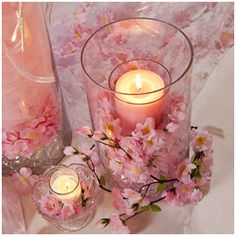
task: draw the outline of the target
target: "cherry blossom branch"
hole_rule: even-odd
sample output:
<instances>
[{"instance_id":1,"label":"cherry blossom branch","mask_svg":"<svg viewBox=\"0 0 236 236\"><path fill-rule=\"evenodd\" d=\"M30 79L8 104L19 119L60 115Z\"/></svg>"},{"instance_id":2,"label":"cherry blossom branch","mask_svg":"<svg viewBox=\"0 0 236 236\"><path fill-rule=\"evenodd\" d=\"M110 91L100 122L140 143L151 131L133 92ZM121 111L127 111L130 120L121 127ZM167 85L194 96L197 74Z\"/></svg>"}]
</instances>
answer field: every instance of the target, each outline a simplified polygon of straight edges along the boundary
<instances>
[{"instance_id":1,"label":"cherry blossom branch","mask_svg":"<svg viewBox=\"0 0 236 236\"><path fill-rule=\"evenodd\" d=\"M159 179L152 175L149 176L151 177L156 180L157 180L157 183L163 183L175 181L179 181L178 180L177 178L167 180L163 180Z\"/></svg>"},{"instance_id":2,"label":"cherry blossom branch","mask_svg":"<svg viewBox=\"0 0 236 236\"><path fill-rule=\"evenodd\" d=\"M107 146L120 149L125 153L130 160L133 160L132 156L124 149L119 145L120 144L115 141L115 140L108 138L108 140L110 140L116 144L114 145L110 145L112 144L105 143L101 141L97 140L96 141Z\"/></svg>"},{"instance_id":3,"label":"cherry blossom branch","mask_svg":"<svg viewBox=\"0 0 236 236\"><path fill-rule=\"evenodd\" d=\"M134 212L136 213L124 219L121 219L121 220L124 224L130 219L141 213L145 212L147 210L140 210L142 211ZM150 205L151 205L155 203L159 202L166 198L165 196L163 197L162 197L154 201L150 202L149 206ZM125 215L127 214L120 214L120 217Z\"/></svg>"}]
</instances>

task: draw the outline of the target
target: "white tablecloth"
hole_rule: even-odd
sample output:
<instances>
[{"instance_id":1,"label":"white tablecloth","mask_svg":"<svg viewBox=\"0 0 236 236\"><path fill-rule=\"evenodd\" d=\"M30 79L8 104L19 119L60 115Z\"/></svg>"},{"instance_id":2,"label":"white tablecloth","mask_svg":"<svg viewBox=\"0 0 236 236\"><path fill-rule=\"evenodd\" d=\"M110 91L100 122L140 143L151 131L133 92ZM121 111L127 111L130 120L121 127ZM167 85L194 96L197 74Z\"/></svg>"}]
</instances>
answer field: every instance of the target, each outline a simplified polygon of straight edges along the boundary
<instances>
[{"instance_id":1,"label":"white tablecloth","mask_svg":"<svg viewBox=\"0 0 236 236\"><path fill-rule=\"evenodd\" d=\"M194 206L190 205L183 208L161 205L163 210L159 213L143 213L129 221L129 225L132 233L233 233L233 191L234 187L233 182L233 132L234 128L233 119L233 80L234 76L233 59L233 49L230 49L221 62L213 72L200 93L193 103L192 114L192 124L208 128L214 135L214 142L215 162L213 170L212 183L210 192L198 205ZM27 196L22 198L23 207L26 221L27 233L61 233L58 229L51 225L37 213L32 203L31 197ZM97 210L92 220L86 227L79 231L79 233L109 233L109 229L96 230L95 223L99 218L111 215L112 210L111 206L112 202L108 193L105 193L102 197Z\"/></svg>"}]
</instances>

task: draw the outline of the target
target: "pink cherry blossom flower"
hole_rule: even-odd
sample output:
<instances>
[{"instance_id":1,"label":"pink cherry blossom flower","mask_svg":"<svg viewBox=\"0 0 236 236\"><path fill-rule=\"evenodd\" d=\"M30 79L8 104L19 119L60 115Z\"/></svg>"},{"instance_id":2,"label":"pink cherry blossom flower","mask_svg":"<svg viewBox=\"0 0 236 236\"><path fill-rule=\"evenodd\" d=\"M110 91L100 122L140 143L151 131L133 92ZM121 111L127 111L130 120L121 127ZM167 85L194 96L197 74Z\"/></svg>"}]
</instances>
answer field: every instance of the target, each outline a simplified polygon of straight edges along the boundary
<instances>
[{"instance_id":1,"label":"pink cherry blossom flower","mask_svg":"<svg viewBox=\"0 0 236 236\"><path fill-rule=\"evenodd\" d=\"M63 47L61 51L61 56L66 56L70 55L74 53L78 50L78 47L72 42L70 41L66 43Z\"/></svg>"},{"instance_id":2,"label":"pink cherry blossom flower","mask_svg":"<svg viewBox=\"0 0 236 236\"><path fill-rule=\"evenodd\" d=\"M106 25L113 21L114 17L114 13L110 10L109 10L105 12L103 12L97 16L96 21L97 19L98 27L100 27Z\"/></svg>"},{"instance_id":3,"label":"pink cherry blossom flower","mask_svg":"<svg viewBox=\"0 0 236 236\"><path fill-rule=\"evenodd\" d=\"M62 202L56 198L56 197L52 195L47 195L49 196L43 196L40 200L39 202L40 206L40 211L44 214L51 217L52 216L58 216L60 214L61 210Z\"/></svg>"},{"instance_id":4,"label":"pink cherry blossom flower","mask_svg":"<svg viewBox=\"0 0 236 236\"><path fill-rule=\"evenodd\" d=\"M96 148L91 149L87 146L89 145L81 145L79 148L79 152L84 154L90 157L93 161L95 166L97 167L102 164L101 163L101 162ZM81 154L78 154L74 156L73 159L77 159L75 158L81 159L85 157L85 156Z\"/></svg>"},{"instance_id":5,"label":"pink cherry blossom flower","mask_svg":"<svg viewBox=\"0 0 236 236\"><path fill-rule=\"evenodd\" d=\"M155 134L150 136L147 138L143 140L143 148L145 153L145 157L147 155L151 155L155 152L154 151L158 149L158 139L156 135L156 132Z\"/></svg>"},{"instance_id":6,"label":"pink cherry blossom flower","mask_svg":"<svg viewBox=\"0 0 236 236\"><path fill-rule=\"evenodd\" d=\"M202 163L201 167L204 167L204 169L210 169L211 166L213 166L213 162L214 162L213 158L210 154L209 156L204 156L202 159Z\"/></svg>"},{"instance_id":7,"label":"pink cherry blossom flower","mask_svg":"<svg viewBox=\"0 0 236 236\"><path fill-rule=\"evenodd\" d=\"M75 200L72 205L74 210L75 214L82 214L86 209L86 208L81 206L81 204L77 204L77 203Z\"/></svg>"},{"instance_id":8,"label":"pink cherry blossom flower","mask_svg":"<svg viewBox=\"0 0 236 236\"><path fill-rule=\"evenodd\" d=\"M180 11L173 15L173 19L174 21L179 27L184 28L190 25L191 23L191 19L189 17L188 13L185 11Z\"/></svg>"},{"instance_id":9,"label":"pink cherry blossom flower","mask_svg":"<svg viewBox=\"0 0 236 236\"><path fill-rule=\"evenodd\" d=\"M120 139L121 132L122 130L120 126L120 122L119 119L117 119L110 122L107 122L104 128L104 132L107 136L108 137L112 139Z\"/></svg>"},{"instance_id":10,"label":"pink cherry blossom flower","mask_svg":"<svg viewBox=\"0 0 236 236\"><path fill-rule=\"evenodd\" d=\"M112 188L113 205L113 206L117 211L121 213L125 207L125 205L122 195L120 191L120 189L113 187L115 188Z\"/></svg>"},{"instance_id":11,"label":"pink cherry blossom flower","mask_svg":"<svg viewBox=\"0 0 236 236\"><path fill-rule=\"evenodd\" d=\"M76 131L79 135L87 137L90 136L94 135L93 134L92 129L91 131L90 127L86 126L84 126L77 128Z\"/></svg>"},{"instance_id":12,"label":"pink cherry blossom flower","mask_svg":"<svg viewBox=\"0 0 236 236\"><path fill-rule=\"evenodd\" d=\"M76 151L72 146L66 146L64 150L64 154L68 156L74 155Z\"/></svg>"},{"instance_id":13,"label":"pink cherry blossom flower","mask_svg":"<svg viewBox=\"0 0 236 236\"><path fill-rule=\"evenodd\" d=\"M26 194L30 192L34 185L39 179L39 177L35 175L32 175L32 171L30 168L26 168L24 167L20 169L19 173L16 172L12 174L11 179L12 184L16 191L21 195L22 195Z\"/></svg>"},{"instance_id":14,"label":"pink cherry blossom flower","mask_svg":"<svg viewBox=\"0 0 236 236\"><path fill-rule=\"evenodd\" d=\"M175 132L179 127L180 126L176 123L173 122L169 123L166 127L167 131L171 133Z\"/></svg>"},{"instance_id":15,"label":"pink cherry blossom flower","mask_svg":"<svg viewBox=\"0 0 236 236\"><path fill-rule=\"evenodd\" d=\"M127 200L129 205L130 206L131 206L136 203L138 203L141 199L142 198L141 194L131 189L126 188L126 189L123 190L123 196L129 200Z\"/></svg>"},{"instance_id":16,"label":"pink cherry blossom flower","mask_svg":"<svg viewBox=\"0 0 236 236\"><path fill-rule=\"evenodd\" d=\"M129 206L131 205L127 202L129 201L125 201L125 206L124 211L125 209L125 213L127 216L131 216L135 214L135 212L133 208L131 207L133 206Z\"/></svg>"},{"instance_id":17,"label":"pink cherry blossom flower","mask_svg":"<svg viewBox=\"0 0 236 236\"><path fill-rule=\"evenodd\" d=\"M196 186L202 191L203 195L206 195L208 193L210 186L211 179L210 176L202 176L201 178L197 178L196 181Z\"/></svg>"},{"instance_id":18,"label":"pink cherry blossom flower","mask_svg":"<svg viewBox=\"0 0 236 236\"><path fill-rule=\"evenodd\" d=\"M81 180L80 183L82 190L83 188L84 194L83 192L84 195L85 200L86 198L90 198L92 195L92 193L88 186L86 181L85 180Z\"/></svg>"},{"instance_id":19,"label":"pink cherry blossom flower","mask_svg":"<svg viewBox=\"0 0 236 236\"><path fill-rule=\"evenodd\" d=\"M170 120L176 124L180 123L179 122L184 120L186 116L185 117L186 104L182 95L180 95L173 93L172 96L171 107L170 114L168 116Z\"/></svg>"},{"instance_id":20,"label":"pink cherry blossom flower","mask_svg":"<svg viewBox=\"0 0 236 236\"><path fill-rule=\"evenodd\" d=\"M85 41L92 33L92 29L83 27L82 28L81 24L78 24L74 29L72 43L78 48L82 46L83 46L83 45Z\"/></svg>"},{"instance_id":21,"label":"pink cherry blossom flower","mask_svg":"<svg viewBox=\"0 0 236 236\"><path fill-rule=\"evenodd\" d=\"M13 131L15 130L11 130L7 131L6 129L3 129L2 141L5 142L14 142L18 140L19 138L19 132Z\"/></svg>"},{"instance_id":22,"label":"pink cherry blossom flower","mask_svg":"<svg viewBox=\"0 0 236 236\"><path fill-rule=\"evenodd\" d=\"M123 170L126 177L130 179L132 181L140 183L144 183L148 178L150 174L149 173L147 168L145 167L143 162L142 159L138 159L134 161L127 161L127 162L124 166Z\"/></svg>"},{"instance_id":23,"label":"pink cherry blossom flower","mask_svg":"<svg viewBox=\"0 0 236 236\"><path fill-rule=\"evenodd\" d=\"M123 196L128 199L127 200L129 206L132 207L132 205L136 203L140 204L140 206L145 206L149 205L150 202L148 198L145 197L143 200L142 194L131 189L126 188L126 189L123 190Z\"/></svg>"},{"instance_id":24,"label":"pink cherry blossom flower","mask_svg":"<svg viewBox=\"0 0 236 236\"><path fill-rule=\"evenodd\" d=\"M193 168L194 169L197 167L188 159L186 159L180 163L177 167L176 174L176 178L181 181L184 182L188 182L190 179L190 174Z\"/></svg>"},{"instance_id":25,"label":"pink cherry blossom flower","mask_svg":"<svg viewBox=\"0 0 236 236\"><path fill-rule=\"evenodd\" d=\"M192 130L191 137L191 142L193 150L197 152L205 151L209 151L211 149L212 143L212 137L208 132L207 130L202 130L198 129L200 130Z\"/></svg>"},{"instance_id":26,"label":"pink cherry blossom flower","mask_svg":"<svg viewBox=\"0 0 236 236\"><path fill-rule=\"evenodd\" d=\"M117 173L121 172L123 168L122 169L123 165L121 161L114 158L111 158L109 162L109 168L116 173Z\"/></svg>"},{"instance_id":27,"label":"pink cherry blossom flower","mask_svg":"<svg viewBox=\"0 0 236 236\"><path fill-rule=\"evenodd\" d=\"M168 191L166 192L165 193L165 198L166 196L165 200L168 202L170 202L174 200L175 196L173 192L169 191Z\"/></svg>"},{"instance_id":28,"label":"pink cherry blossom flower","mask_svg":"<svg viewBox=\"0 0 236 236\"><path fill-rule=\"evenodd\" d=\"M120 219L118 214L114 214L110 219L110 225L112 232L112 233L123 234L128 234L129 232L129 231L128 227L124 225L124 224Z\"/></svg>"},{"instance_id":29,"label":"pink cherry blossom flower","mask_svg":"<svg viewBox=\"0 0 236 236\"><path fill-rule=\"evenodd\" d=\"M193 202L198 202L202 199L203 195L201 191L199 189L195 188L191 194L190 200Z\"/></svg>"},{"instance_id":30,"label":"pink cherry blossom flower","mask_svg":"<svg viewBox=\"0 0 236 236\"><path fill-rule=\"evenodd\" d=\"M92 139L94 139L96 141L100 141L104 139L106 139L106 135L101 131L94 131L93 134Z\"/></svg>"},{"instance_id":31,"label":"pink cherry blossom flower","mask_svg":"<svg viewBox=\"0 0 236 236\"><path fill-rule=\"evenodd\" d=\"M195 185L196 184L192 181L187 182L189 183L183 183L177 182L173 185L176 187L176 197L184 203L186 203L190 201L191 199L191 195L194 189Z\"/></svg>"},{"instance_id":32,"label":"pink cherry blossom flower","mask_svg":"<svg viewBox=\"0 0 236 236\"><path fill-rule=\"evenodd\" d=\"M138 123L137 124L135 129L132 133L132 135L135 139L139 141L155 135L155 122L153 118L148 117L145 122L144 124Z\"/></svg>"},{"instance_id":33,"label":"pink cherry blossom flower","mask_svg":"<svg viewBox=\"0 0 236 236\"><path fill-rule=\"evenodd\" d=\"M122 148L133 158L138 158L138 159L142 157L143 156L143 152L141 144L136 140L132 137L128 137L130 136L126 137L122 137L119 143Z\"/></svg>"},{"instance_id":34,"label":"pink cherry blossom flower","mask_svg":"<svg viewBox=\"0 0 236 236\"><path fill-rule=\"evenodd\" d=\"M67 219L71 216L75 214L75 211L72 205L70 204L64 204L62 210L61 208L60 217L62 219Z\"/></svg>"},{"instance_id":35,"label":"pink cherry blossom flower","mask_svg":"<svg viewBox=\"0 0 236 236\"><path fill-rule=\"evenodd\" d=\"M30 157L32 154L32 152L30 148L29 149L30 144L30 140L28 139L21 139L20 134L21 133L10 130L9 131L3 130L3 137L2 144L3 152L3 156L7 156L6 157L11 160L16 159L17 156L22 155L20 156Z\"/></svg>"}]
</instances>

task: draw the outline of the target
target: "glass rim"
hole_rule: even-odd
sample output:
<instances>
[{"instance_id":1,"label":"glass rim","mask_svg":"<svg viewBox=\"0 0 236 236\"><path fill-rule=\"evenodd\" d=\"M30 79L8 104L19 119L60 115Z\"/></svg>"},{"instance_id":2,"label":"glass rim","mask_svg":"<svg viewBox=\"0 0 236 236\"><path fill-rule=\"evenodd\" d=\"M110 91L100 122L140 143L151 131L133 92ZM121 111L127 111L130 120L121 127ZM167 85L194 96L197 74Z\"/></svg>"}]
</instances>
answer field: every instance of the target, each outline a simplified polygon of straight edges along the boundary
<instances>
[{"instance_id":1,"label":"glass rim","mask_svg":"<svg viewBox=\"0 0 236 236\"><path fill-rule=\"evenodd\" d=\"M59 164L61 165L54 166L48 171L54 171L51 176L50 174L49 185L49 189L53 192L58 195L63 196L70 194L76 190L76 189L80 184L80 178L78 174L75 169L70 168L70 166L65 166L67 165ZM65 193L61 193L54 190L51 185L51 178L56 172L60 170L60 169L64 169L69 170L74 173L75 173L75 174L77 178L77 183L75 187L70 191Z\"/></svg>"},{"instance_id":2,"label":"glass rim","mask_svg":"<svg viewBox=\"0 0 236 236\"><path fill-rule=\"evenodd\" d=\"M162 67L166 72L167 73L170 80L170 83L167 85L171 84L171 75L166 67L160 63L150 59L132 59L121 63L114 68L111 72L108 79L109 86L111 91L114 91L115 93L129 96L133 96L146 95L158 92L159 91L164 90L166 87L168 90L168 86L164 86L163 88L156 90L150 91L150 92L132 93L117 92L116 90L112 90L110 83L111 78L115 71L121 66L126 63L128 63L134 61L146 61L150 62L155 63ZM147 102L149 103L153 103L151 102ZM147 104L147 103L143 103L143 104ZM146 69L141 69L144 70ZM157 99L158 100L161 98ZM128 101L127 103L129 103ZM133 104L132 102L131 104Z\"/></svg>"},{"instance_id":3,"label":"glass rim","mask_svg":"<svg viewBox=\"0 0 236 236\"><path fill-rule=\"evenodd\" d=\"M183 35L186 40L188 43L190 51L190 58L186 68L181 75L177 77L177 79L160 89L155 90L148 92L144 94L149 94L158 92L167 89L176 83L183 78L186 73L188 72L191 67L193 63L194 55L194 49L192 44L190 40L186 34L180 29L176 26L168 22L161 20L153 18L145 17L132 17L130 18L126 18L114 21L104 25L92 33L88 39L86 41L82 48L80 56L81 64L82 68L85 73L93 82L106 91L116 94L127 95L127 96L131 95L135 95L133 94L129 94L115 91L110 89L99 83L95 80L92 77L86 69L84 63L84 52L87 45L90 41L98 32L103 30L105 28L116 23L129 20L148 20L162 23L170 26L174 28ZM145 93L141 93L138 95L142 95ZM165 66L161 64L164 68L165 68ZM141 60L146 60L144 59L138 59ZM161 63L157 62L155 62L159 64ZM137 59L132 59L135 60L139 60ZM112 73L114 70L113 68ZM110 79L110 74L109 77Z\"/></svg>"}]
</instances>

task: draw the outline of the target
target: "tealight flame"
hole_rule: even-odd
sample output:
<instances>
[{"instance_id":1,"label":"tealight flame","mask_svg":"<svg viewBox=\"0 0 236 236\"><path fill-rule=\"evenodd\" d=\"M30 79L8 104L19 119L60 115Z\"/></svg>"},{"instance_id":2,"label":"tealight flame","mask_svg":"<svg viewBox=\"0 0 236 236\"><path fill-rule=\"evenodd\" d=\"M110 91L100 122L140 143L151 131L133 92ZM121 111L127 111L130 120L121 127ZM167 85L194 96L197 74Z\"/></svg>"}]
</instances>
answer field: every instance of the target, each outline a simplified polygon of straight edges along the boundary
<instances>
[{"instance_id":1,"label":"tealight flame","mask_svg":"<svg viewBox=\"0 0 236 236\"><path fill-rule=\"evenodd\" d=\"M139 91L142 89L142 84L141 79L139 74L137 74L135 82L136 82L136 86Z\"/></svg>"}]
</instances>

